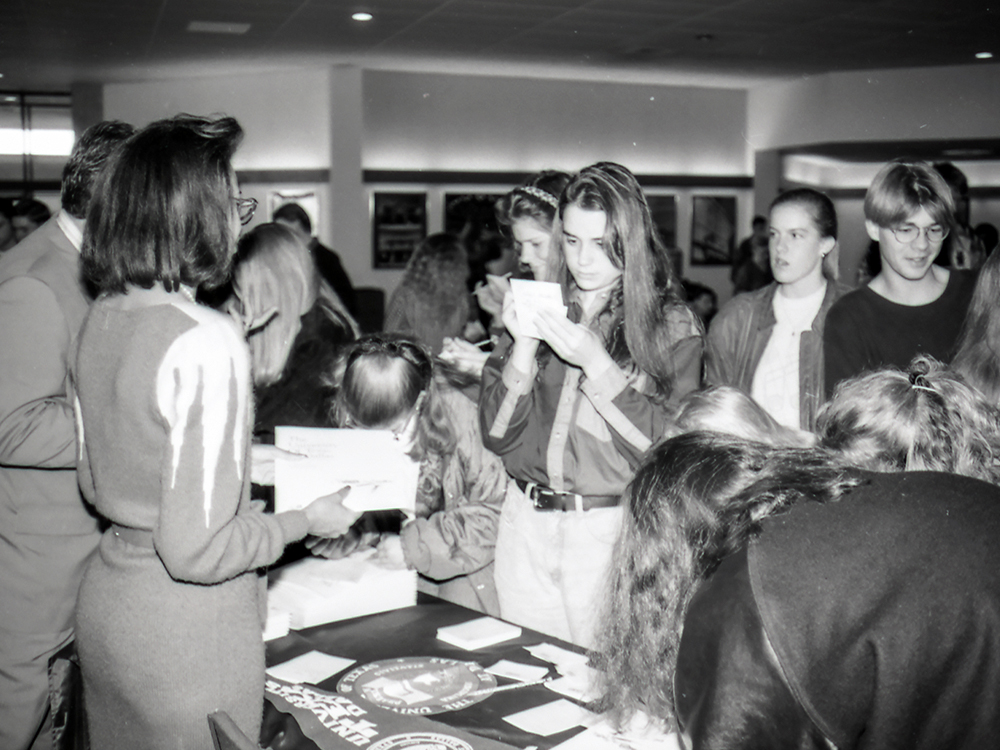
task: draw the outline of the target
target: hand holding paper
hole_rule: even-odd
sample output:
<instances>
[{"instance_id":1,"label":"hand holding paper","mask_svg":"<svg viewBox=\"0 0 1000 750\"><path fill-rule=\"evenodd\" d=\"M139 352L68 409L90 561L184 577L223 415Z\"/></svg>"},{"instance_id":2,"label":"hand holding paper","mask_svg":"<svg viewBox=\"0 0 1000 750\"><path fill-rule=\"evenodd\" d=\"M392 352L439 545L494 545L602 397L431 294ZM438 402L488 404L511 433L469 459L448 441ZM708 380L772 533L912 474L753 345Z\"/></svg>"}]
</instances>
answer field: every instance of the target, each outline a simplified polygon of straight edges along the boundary
<instances>
[{"instance_id":1,"label":"hand holding paper","mask_svg":"<svg viewBox=\"0 0 1000 750\"><path fill-rule=\"evenodd\" d=\"M565 318L567 309L563 303L561 287L558 283L518 279L511 279L510 284L519 335L540 340L544 337L537 327L537 319L542 310L549 311L555 316ZM503 321L507 323L506 313Z\"/></svg>"},{"instance_id":2,"label":"hand holding paper","mask_svg":"<svg viewBox=\"0 0 1000 750\"><path fill-rule=\"evenodd\" d=\"M345 534L361 514L344 506L343 501L351 491L351 487L344 487L334 493L318 498L308 505L304 510L309 520L309 533L316 536L327 537L336 537Z\"/></svg>"}]
</instances>

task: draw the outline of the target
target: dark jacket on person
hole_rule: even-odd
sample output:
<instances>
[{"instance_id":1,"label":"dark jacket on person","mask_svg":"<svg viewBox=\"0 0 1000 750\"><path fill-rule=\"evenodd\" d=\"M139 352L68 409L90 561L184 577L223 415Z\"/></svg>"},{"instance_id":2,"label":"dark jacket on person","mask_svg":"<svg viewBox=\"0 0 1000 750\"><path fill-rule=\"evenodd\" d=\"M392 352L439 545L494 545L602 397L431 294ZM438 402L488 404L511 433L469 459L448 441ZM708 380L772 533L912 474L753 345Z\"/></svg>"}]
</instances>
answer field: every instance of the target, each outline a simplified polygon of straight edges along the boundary
<instances>
[{"instance_id":1,"label":"dark jacket on person","mask_svg":"<svg viewBox=\"0 0 1000 750\"><path fill-rule=\"evenodd\" d=\"M706 384L711 385L729 385L750 394L755 373L772 334L776 321L773 310L773 299L779 285L775 282L759 290L738 295L725 304L713 320L707 335L706 370ZM799 378L800 410L800 429L813 431L818 410L825 400L823 331L827 313L837 299L851 290L848 286L829 279L823 301L810 330L803 332L800 339Z\"/></svg>"}]
</instances>

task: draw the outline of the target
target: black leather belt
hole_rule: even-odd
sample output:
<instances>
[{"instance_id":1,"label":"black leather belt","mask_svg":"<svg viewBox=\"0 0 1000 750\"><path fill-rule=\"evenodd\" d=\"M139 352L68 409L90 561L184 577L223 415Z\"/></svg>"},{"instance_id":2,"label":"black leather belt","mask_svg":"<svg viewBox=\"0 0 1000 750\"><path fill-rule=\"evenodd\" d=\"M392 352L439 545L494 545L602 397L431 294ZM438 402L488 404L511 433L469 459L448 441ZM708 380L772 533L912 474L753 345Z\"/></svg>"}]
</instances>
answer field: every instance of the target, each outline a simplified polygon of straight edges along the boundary
<instances>
[{"instance_id":1,"label":"black leather belt","mask_svg":"<svg viewBox=\"0 0 1000 750\"><path fill-rule=\"evenodd\" d=\"M576 493L556 491L534 483L516 479L516 483L519 487L531 501L535 509L541 511L585 511L593 509L614 507L620 504L620 495L583 495Z\"/></svg>"}]
</instances>

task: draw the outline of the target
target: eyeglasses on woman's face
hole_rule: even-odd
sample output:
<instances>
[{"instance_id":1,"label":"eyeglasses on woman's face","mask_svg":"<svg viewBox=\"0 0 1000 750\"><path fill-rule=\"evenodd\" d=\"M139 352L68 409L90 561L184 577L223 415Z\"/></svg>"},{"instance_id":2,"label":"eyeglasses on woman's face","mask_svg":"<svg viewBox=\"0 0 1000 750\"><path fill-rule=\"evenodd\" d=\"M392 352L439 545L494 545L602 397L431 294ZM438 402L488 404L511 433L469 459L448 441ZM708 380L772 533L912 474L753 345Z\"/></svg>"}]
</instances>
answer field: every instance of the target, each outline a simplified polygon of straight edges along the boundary
<instances>
[{"instance_id":1,"label":"eyeglasses on woman's face","mask_svg":"<svg viewBox=\"0 0 1000 750\"><path fill-rule=\"evenodd\" d=\"M259 202L255 198L249 197L236 197L232 199L235 202L241 225L246 225L252 220Z\"/></svg>"}]
</instances>

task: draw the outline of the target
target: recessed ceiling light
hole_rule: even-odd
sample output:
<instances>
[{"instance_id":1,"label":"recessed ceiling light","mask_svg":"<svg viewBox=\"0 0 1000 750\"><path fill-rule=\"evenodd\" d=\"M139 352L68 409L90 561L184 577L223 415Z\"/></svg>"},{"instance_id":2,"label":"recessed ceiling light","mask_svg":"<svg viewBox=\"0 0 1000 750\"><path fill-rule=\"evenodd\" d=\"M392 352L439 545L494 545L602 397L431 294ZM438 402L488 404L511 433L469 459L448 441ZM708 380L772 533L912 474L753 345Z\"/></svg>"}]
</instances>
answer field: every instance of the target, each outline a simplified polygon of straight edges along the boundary
<instances>
[{"instance_id":1,"label":"recessed ceiling light","mask_svg":"<svg viewBox=\"0 0 1000 750\"><path fill-rule=\"evenodd\" d=\"M977 59L991 59L994 55L990 52L980 52L975 55Z\"/></svg>"},{"instance_id":2,"label":"recessed ceiling light","mask_svg":"<svg viewBox=\"0 0 1000 750\"><path fill-rule=\"evenodd\" d=\"M241 35L246 33L250 29L251 24L245 23L210 22L203 21L191 21L187 27L187 31L198 33L210 33L236 35Z\"/></svg>"},{"instance_id":3,"label":"recessed ceiling light","mask_svg":"<svg viewBox=\"0 0 1000 750\"><path fill-rule=\"evenodd\" d=\"M371 21L373 18L373 14L366 12L357 12L352 15L352 19L356 21L363 22Z\"/></svg>"}]
</instances>

